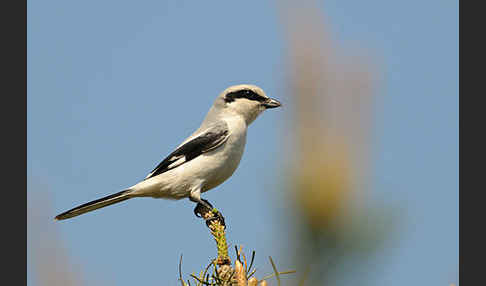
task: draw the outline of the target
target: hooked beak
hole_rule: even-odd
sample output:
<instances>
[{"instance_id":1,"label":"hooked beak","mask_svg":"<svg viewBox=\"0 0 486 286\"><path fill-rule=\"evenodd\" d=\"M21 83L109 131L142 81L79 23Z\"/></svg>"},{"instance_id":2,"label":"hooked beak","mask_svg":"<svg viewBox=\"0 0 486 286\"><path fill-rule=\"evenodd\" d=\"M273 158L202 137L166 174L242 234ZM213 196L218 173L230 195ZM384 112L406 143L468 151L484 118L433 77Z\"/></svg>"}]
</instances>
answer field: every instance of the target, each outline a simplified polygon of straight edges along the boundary
<instances>
[{"instance_id":1,"label":"hooked beak","mask_svg":"<svg viewBox=\"0 0 486 286\"><path fill-rule=\"evenodd\" d=\"M267 109L280 107L281 105L281 104L278 100L270 98L265 102L264 101L263 106Z\"/></svg>"}]
</instances>

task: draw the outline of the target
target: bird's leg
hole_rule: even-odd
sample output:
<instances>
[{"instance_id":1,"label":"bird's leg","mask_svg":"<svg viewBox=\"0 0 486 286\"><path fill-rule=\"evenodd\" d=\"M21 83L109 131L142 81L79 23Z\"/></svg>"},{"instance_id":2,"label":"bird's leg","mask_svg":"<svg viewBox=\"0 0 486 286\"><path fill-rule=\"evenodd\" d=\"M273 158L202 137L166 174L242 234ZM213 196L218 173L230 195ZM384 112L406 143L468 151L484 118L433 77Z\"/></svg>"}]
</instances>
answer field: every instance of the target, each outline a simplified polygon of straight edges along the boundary
<instances>
[{"instance_id":1,"label":"bird's leg","mask_svg":"<svg viewBox=\"0 0 486 286\"><path fill-rule=\"evenodd\" d=\"M192 201L197 203L196 207L194 209L194 213L197 217L201 217L205 219L206 221L206 225L209 227L211 221L215 220L219 220L221 224L225 227L225 223L224 218L221 213L215 208L214 208L210 202L200 197L200 191L198 190L199 191L194 191L190 193L189 199ZM203 215L209 212L210 212L213 214L211 217L207 218Z\"/></svg>"}]
</instances>

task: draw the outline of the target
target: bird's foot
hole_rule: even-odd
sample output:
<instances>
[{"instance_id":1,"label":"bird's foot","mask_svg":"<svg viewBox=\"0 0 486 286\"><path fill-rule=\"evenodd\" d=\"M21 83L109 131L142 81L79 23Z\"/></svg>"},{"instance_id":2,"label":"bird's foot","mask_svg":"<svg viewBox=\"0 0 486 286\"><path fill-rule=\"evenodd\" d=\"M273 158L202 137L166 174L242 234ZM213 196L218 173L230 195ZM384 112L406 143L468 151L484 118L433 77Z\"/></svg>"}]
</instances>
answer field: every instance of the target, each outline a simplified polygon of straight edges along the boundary
<instances>
[{"instance_id":1,"label":"bird's foot","mask_svg":"<svg viewBox=\"0 0 486 286\"><path fill-rule=\"evenodd\" d=\"M219 221L219 222L226 230L225 220L222 214L217 209L213 208L212 210L213 216L206 219L206 224L209 228L211 222L214 221Z\"/></svg>"},{"instance_id":2,"label":"bird's foot","mask_svg":"<svg viewBox=\"0 0 486 286\"><path fill-rule=\"evenodd\" d=\"M206 223L206 224L209 228L211 222L217 220L224 228L225 226L225 222L224 218L220 212L210 204L207 200L201 198L201 202L198 202L194 210L194 214L198 217L205 219Z\"/></svg>"},{"instance_id":3,"label":"bird's foot","mask_svg":"<svg viewBox=\"0 0 486 286\"><path fill-rule=\"evenodd\" d=\"M201 199L201 202L198 202L194 210L194 215L195 213L196 217L204 217L205 214L212 211L214 209L212 205L206 200L205 199Z\"/></svg>"}]
</instances>

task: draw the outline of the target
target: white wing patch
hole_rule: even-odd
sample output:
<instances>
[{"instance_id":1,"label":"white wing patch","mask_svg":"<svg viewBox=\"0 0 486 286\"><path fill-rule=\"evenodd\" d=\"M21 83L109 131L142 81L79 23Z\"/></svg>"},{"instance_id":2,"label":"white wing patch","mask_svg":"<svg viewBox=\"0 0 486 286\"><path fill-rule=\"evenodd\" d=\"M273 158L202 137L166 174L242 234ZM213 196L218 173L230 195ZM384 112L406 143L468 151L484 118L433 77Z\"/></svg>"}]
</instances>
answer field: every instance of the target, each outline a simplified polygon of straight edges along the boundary
<instances>
[{"instance_id":1,"label":"white wing patch","mask_svg":"<svg viewBox=\"0 0 486 286\"><path fill-rule=\"evenodd\" d=\"M172 160L176 159L176 161L172 163L168 166L168 169L171 169L176 167L182 164L186 161L186 157L184 156L179 156L177 157L172 157L175 158L170 160L172 161Z\"/></svg>"}]
</instances>

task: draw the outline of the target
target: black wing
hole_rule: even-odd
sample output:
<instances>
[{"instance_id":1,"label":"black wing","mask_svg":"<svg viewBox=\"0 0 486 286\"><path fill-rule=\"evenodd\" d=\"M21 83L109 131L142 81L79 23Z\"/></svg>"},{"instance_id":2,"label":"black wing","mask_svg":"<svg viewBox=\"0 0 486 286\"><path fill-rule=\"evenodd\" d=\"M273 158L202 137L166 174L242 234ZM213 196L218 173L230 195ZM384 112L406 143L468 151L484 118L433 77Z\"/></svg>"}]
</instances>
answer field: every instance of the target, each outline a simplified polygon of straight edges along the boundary
<instances>
[{"instance_id":1,"label":"black wing","mask_svg":"<svg viewBox=\"0 0 486 286\"><path fill-rule=\"evenodd\" d=\"M203 153L207 152L216 148L222 144L227 140L229 133L226 124L223 123L209 128L204 132L179 147L162 161L161 163L157 165L145 179L153 177L175 168L195 158Z\"/></svg>"}]
</instances>

